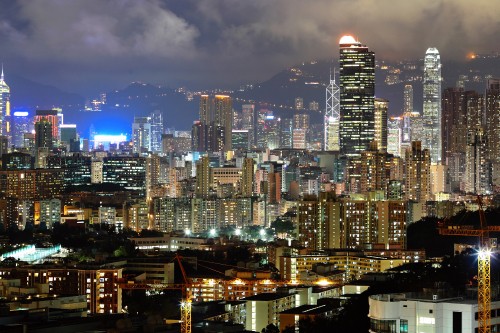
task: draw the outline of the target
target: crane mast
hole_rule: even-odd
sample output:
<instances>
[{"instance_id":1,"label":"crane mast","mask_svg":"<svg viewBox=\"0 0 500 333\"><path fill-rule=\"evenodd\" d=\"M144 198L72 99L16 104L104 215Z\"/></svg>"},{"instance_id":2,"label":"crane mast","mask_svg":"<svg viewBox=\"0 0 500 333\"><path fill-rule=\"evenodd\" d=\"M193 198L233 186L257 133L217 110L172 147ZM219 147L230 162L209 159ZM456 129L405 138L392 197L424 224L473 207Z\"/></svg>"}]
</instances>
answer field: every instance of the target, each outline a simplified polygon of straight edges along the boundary
<instances>
[{"instance_id":1,"label":"crane mast","mask_svg":"<svg viewBox=\"0 0 500 333\"><path fill-rule=\"evenodd\" d=\"M475 229L468 227L457 228L449 226L443 226L439 227L439 233L442 235L469 236L474 236L479 237L478 271L478 333L491 333L491 284L490 261L491 252L492 248L490 243L489 232L492 231L500 231L500 226L488 226L486 222L485 215L482 206L482 200L479 195L477 199L479 209L480 227Z\"/></svg>"}]
</instances>

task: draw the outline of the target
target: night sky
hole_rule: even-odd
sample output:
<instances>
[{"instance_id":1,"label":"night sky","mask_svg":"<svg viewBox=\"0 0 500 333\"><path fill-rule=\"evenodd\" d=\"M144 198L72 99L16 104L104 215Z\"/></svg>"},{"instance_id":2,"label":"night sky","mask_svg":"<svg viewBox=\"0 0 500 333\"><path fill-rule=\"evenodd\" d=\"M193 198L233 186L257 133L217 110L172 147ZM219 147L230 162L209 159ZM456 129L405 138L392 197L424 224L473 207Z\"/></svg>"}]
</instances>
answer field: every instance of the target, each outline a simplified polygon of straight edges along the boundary
<instances>
[{"instance_id":1,"label":"night sky","mask_svg":"<svg viewBox=\"0 0 500 333\"><path fill-rule=\"evenodd\" d=\"M265 80L281 69L306 60L336 57L338 53L338 40L344 33L352 34L376 52L378 58L391 60L407 58L412 59L422 58L427 48L431 46L439 48L442 58L460 60L472 51L483 53L498 51L500 39L500 0L436 0L414 1L378 0L172 0L0 0L0 61L4 63L6 75L10 73L70 91L87 95L122 87L132 81L141 81L168 85L172 87L185 86L192 88L234 87L241 83Z\"/></svg>"}]
</instances>

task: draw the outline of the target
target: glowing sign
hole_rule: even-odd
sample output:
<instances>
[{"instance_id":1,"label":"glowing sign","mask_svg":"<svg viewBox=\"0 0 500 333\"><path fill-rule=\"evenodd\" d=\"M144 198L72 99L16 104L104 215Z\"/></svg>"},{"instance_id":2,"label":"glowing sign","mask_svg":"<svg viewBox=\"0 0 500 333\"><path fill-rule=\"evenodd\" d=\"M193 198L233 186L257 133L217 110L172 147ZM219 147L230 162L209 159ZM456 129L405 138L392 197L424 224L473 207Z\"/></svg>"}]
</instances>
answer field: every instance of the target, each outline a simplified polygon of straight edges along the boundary
<instances>
[{"instance_id":1,"label":"glowing sign","mask_svg":"<svg viewBox=\"0 0 500 333\"><path fill-rule=\"evenodd\" d=\"M13 114L14 116L19 117L25 117L29 116L29 112L25 111L15 111Z\"/></svg>"},{"instance_id":2,"label":"glowing sign","mask_svg":"<svg viewBox=\"0 0 500 333\"><path fill-rule=\"evenodd\" d=\"M126 135L123 134L117 135L98 134L94 136L94 142L97 143L102 143L106 142L113 143L119 143L127 141Z\"/></svg>"}]
</instances>

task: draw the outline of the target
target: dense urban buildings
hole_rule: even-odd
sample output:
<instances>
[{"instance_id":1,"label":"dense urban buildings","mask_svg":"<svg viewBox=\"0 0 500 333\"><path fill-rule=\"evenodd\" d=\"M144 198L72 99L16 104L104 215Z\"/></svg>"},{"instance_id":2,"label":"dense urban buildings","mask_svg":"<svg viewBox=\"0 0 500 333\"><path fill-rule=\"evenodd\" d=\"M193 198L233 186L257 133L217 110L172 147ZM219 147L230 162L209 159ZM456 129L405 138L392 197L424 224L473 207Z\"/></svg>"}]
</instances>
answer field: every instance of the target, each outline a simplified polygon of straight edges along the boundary
<instances>
[{"instance_id":1,"label":"dense urban buildings","mask_svg":"<svg viewBox=\"0 0 500 333\"><path fill-rule=\"evenodd\" d=\"M115 115L122 110L133 110L126 134L109 134L93 124L86 135L78 122L64 123L65 109L55 108L11 111L10 88L0 73L0 229L1 233L0 294L11 311L28 302L32 310L56 311L60 317L148 313L137 301L175 299L176 305L156 306L162 310L182 306L184 316L198 305L205 321L197 329L231 321L241 329L269 333L274 329L299 331L303 321L343 317L342 311L367 295L357 295L379 281L397 281L418 263L439 270L439 258L427 259L424 248L436 229L458 214L484 208L476 197L482 196L485 208L497 209L500 180L500 80L489 75L460 74L457 87L442 87L441 60L437 48L428 48L424 61L375 62L375 52L351 36L343 36L339 43L338 75L314 74L315 61L288 68L275 78L286 96L272 91L262 98L266 85L244 85L238 90L189 91L185 88L159 92L140 82L120 98L118 91L89 100L81 112L89 116L107 109ZM473 304L464 298L443 299L405 294L383 294L370 297L369 325L372 332L408 332L452 325L457 333L461 328L476 329ZM177 130L170 124L172 112L185 112L161 94L196 105L197 119L190 119L187 130ZM375 71L385 86L395 86L393 95L375 95ZM432 226L417 237L408 230ZM482 84L485 89L469 88L470 80ZM448 229L477 231L472 225ZM454 251L459 252L467 245L459 244ZM182 325L192 321L182 317ZM45 306L49 296L52 307ZM28 237L33 244L23 244Z\"/></svg>"}]
</instances>

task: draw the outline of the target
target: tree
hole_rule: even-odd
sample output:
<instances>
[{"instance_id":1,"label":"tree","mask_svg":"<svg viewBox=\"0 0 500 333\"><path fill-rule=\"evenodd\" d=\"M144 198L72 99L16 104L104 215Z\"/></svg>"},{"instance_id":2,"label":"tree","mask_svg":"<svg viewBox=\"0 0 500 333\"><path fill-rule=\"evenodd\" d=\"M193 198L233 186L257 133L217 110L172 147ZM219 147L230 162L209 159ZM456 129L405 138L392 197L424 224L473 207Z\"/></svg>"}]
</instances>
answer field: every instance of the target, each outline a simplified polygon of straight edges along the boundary
<instances>
[{"instance_id":1,"label":"tree","mask_svg":"<svg viewBox=\"0 0 500 333\"><path fill-rule=\"evenodd\" d=\"M287 238L287 236L291 234L295 229L294 225L293 224L289 219L281 219L279 216L276 220L271 223L271 228L274 229L277 234L279 238Z\"/></svg>"},{"instance_id":2,"label":"tree","mask_svg":"<svg viewBox=\"0 0 500 333\"><path fill-rule=\"evenodd\" d=\"M263 328L261 332L264 333L280 333L279 328L273 324L270 324Z\"/></svg>"}]
</instances>

